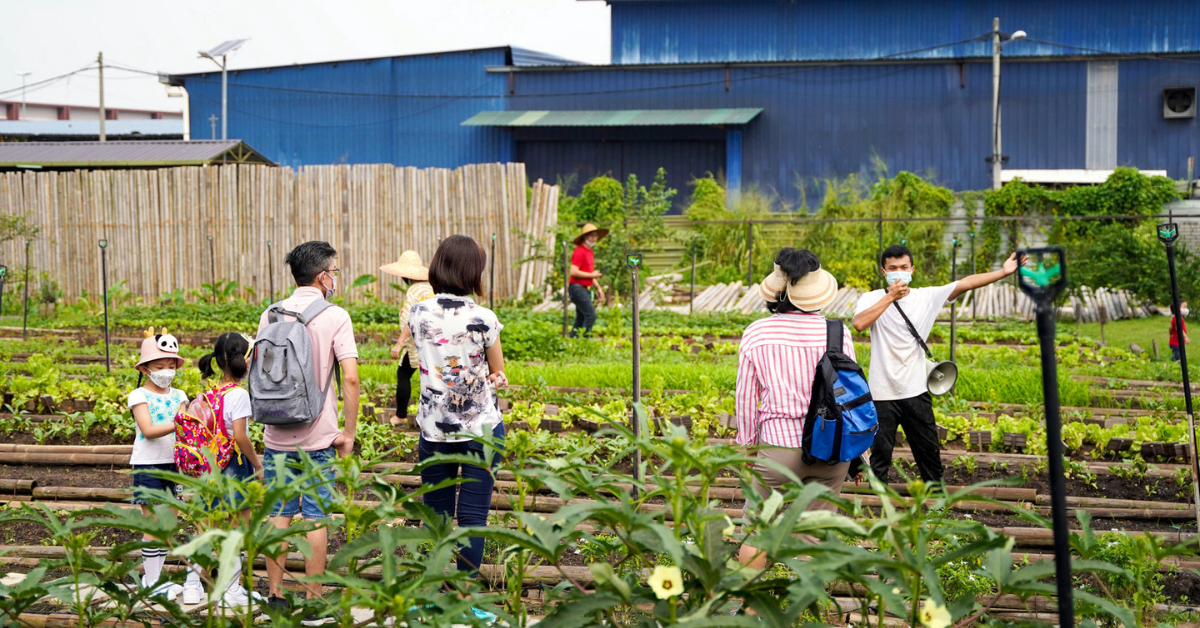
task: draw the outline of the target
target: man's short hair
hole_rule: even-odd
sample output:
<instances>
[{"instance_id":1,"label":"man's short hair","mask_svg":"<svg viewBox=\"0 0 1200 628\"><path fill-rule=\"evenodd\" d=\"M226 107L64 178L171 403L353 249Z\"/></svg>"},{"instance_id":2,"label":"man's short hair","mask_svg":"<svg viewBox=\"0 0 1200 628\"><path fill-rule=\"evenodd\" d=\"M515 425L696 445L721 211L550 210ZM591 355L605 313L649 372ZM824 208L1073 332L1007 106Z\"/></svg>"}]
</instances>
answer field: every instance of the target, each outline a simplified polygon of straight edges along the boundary
<instances>
[{"instance_id":1,"label":"man's short hair","mask_svg":"<svg viewBox=\"0 0 1200 628\"><path fill-rule=\"evenodd\" d=\"M443 240L436 251L429 265L429 281L435 293L465 296L482 294L482 275L486 268L486 253L477 241L467 235L452 235Z\"/></svg>"},{"instance_id":2,"label":"man's short hair","mask_svg":"<svg viewBox=\"0 0 1200 628\"><path fill-rule=\"evenodd\" d=\"M886 267L886 259L892 259L908 257L910 265L913 263L913 259L911 251L905 245L892 245L885 249L880 256L880 267Z\"/></svg>"},{"instance_id":3,"label":"man's short hair","mask_svg":"<svg viewBox=\"0 0 1200 628\"><path fill-rule=\"evenodd\" d=\"M289 266L297 286L311 286L318 275L327 269L331 259L335 258L337 254L336 250L327 242L321 241L310 241L298 245L287 254L284 261Z\"/></svg>"}]
</instances>

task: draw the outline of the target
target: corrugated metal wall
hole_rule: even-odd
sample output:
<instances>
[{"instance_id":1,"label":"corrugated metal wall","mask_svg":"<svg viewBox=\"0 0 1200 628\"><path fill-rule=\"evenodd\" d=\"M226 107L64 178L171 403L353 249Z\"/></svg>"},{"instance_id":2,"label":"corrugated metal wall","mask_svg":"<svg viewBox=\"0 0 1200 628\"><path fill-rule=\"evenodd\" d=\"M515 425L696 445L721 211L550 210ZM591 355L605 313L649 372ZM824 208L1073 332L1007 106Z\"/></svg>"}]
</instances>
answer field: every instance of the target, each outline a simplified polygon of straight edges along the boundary
<instances>
[{"instance_id":1,"label":"corrugated metal wall","mask_svg":"<svg viewBox=\"0 0 1200 628\"><path fill-rule=\"evenodd\" d=\"M511 140L503 130L460 126L461 121L481 110L502 109L506 77L485 73L483 67L507 64L505 48L487 50L291 66L229 72L229 137L241 139L280 165L383 163L423 167L455 167L470 163L505 161L511 158ZM191 138L208 139L211 134L210 116L220 116L221 78L219 72L184 77L190 101ZM216 121L218 138L222 126Z\"/></svg>"},{"instance_id":2,"label":"corrugated metal wall","mask_svg":"<svg viewBox=\"0 0 1200 628\"><path fill-rule=\"evenodd\" d=\"M650 69L518 73L509 109L598 109L763 107L764 112L744 129L744 182L797 201L801 184L810 198L821 193L823 179L871 171L873 157L881 158L892 172L909 169L955 189L981 189L990 186L990 169L985 159L991 152L991 69L988 63L941 63L929 64L772 68L732 68L727 92L724 70ZM1004 146L1009 168L1083 168L1085 144L1086 64L1079 62L1007 62L1004 67ZM562 140L571 139L575 130L556 130Z\"/></svg>"},{"instance_id":3,"label":"corrugated metal wall","mask_svg":"<svg viewBox=\"0 0 1200 628\"><path fill-rule=\"evenodd\" d=\"M611 11L613 64L634 64L798 60L873 59L968 39L991 31L993 17L1000 17L1003 31L1027 30L1031 39L1119 53L1200 51L1200 4L1192 0L1160 0L1156 2L1130 2L1122 0L970 0L903 2L892 0L773 0L751 1L707 0L672 2L654 1L613 1ZM956 58L991 55L991 42L979 42L924 51L910 56L926 58ZM1009 56L1045 56L1089 53L1084 50L1022 42L1005 50Z\"/></svg>"},{"instance_id":4,"label":"corrugated metal wall","mask_svg":"<svg viewBox=\"0 0 1200 628\"><path fill-rule=\"evenodd\" d=\"M1172 178L1183 179L1186 175L1186 161L1189 156L1200 158L1200 124L1196 118L1163 120L1163 88L1200 85L1200 60L1194 59L1181 62L1172 62L1148 60L1122 61L1119 65L1118 141L1117 146L1118 164L1123 165L1135 165L1144 169L1166 169Z\"/></svg>"}]
</instances>

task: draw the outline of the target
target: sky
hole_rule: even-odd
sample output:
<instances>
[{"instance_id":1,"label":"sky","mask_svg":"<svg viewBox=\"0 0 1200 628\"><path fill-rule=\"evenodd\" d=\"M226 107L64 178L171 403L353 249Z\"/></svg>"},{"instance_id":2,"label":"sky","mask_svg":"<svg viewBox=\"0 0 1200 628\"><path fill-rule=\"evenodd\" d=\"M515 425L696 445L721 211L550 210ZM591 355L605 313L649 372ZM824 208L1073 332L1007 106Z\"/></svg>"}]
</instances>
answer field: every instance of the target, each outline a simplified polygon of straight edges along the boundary
<instances>
[{"instance_id":1,"label":"sky","mask_svg":"<svg viewBox=\"0 0 1200 628\"><path fill-rule=\"evenodd\" d=\"M97 52L104 51L105 62L148 71L178 73L214 70L216 65L196 54L229 39L250 38L228 61L229 69L513 45L589 63L606 63L610 60L609 7L601 0L205 0L186 2L178 0L0 0L4 36L0 38L0 101L21 99L21 72L28 72L27 102L96 106L98 98ZM106 67L105 98L107 107L183 111L182 98L170 98L155 77ZM93 68L41 87L33 84L89 67Z\"/></svg>"}]
</instances>

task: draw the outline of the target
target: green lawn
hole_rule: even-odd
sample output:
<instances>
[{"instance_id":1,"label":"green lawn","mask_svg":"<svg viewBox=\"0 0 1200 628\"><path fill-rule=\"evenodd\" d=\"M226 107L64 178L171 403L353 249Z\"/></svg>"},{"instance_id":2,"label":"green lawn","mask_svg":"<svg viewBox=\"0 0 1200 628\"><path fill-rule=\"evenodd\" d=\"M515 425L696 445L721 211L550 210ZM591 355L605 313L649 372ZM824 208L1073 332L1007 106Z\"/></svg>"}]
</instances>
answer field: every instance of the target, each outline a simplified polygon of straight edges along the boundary
<instances>
[{"instance_id":1,"label":"green lawn","mask_svg":"<svg viewBox=\"0 0 1200 628\"><path fill-rule=\"evenodd\" d=\"M1170 360L1170 350L1168 344L1170 318L1159 316L1150 318L1115 321L1105 325L1105 340L1109 346L1127 349L1131 343L1135 342L1152 355L1152 340L1158 340L1161 360ZM1078 329L1080 334L1097 340L1101 338L1099 323L1091 323L1077 324L1069 322L1058 323L1065 329ZM1197 345L1188 345L1188 354L1189 371L1194 374L1196 368L1200 366L1200 339ZM1189 328L1189 335L1196 330Z\"/></svg>"}]
</instances>

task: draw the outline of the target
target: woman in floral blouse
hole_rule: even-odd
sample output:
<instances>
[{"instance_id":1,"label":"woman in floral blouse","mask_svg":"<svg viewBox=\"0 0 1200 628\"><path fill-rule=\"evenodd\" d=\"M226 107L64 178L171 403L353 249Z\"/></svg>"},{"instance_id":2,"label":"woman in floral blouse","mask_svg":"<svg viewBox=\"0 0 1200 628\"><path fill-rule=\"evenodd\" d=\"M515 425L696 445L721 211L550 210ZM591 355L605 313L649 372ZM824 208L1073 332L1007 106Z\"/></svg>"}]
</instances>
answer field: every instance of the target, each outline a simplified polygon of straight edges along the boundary
<instances>
[{"instance_id":1,"label":"woman in floral blouse","mask_svg":"<svg viewBox=\"0 0 1200 628\"><path fill-rule=\"evenodd\" d=\"M426 493L423 501L437 513L457 517L458 526L482 527L486 525L494 486L493 469L502 452L505 432L495 390L507 385L499 335L503 326L492 311L475 303L470 295L482 293L482 275L486 267L486 252L473 238L456 234L443 240L430 263L429 278L435 296L413 305L401 341L411 334L419 355L421 389L417 417L421 433L418 450L421 462L437 453L479 456L479 465L449 463L432 465L421 472L423 483L431 486L460 476L469 481ZM459 550L458 569L476 572L482 560L484 539L476 537ZM489 440L487 445L474 438Z\"/></svg>"}]
</instances>

